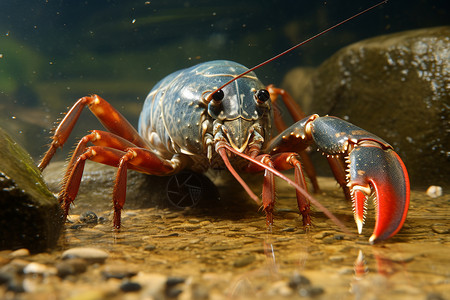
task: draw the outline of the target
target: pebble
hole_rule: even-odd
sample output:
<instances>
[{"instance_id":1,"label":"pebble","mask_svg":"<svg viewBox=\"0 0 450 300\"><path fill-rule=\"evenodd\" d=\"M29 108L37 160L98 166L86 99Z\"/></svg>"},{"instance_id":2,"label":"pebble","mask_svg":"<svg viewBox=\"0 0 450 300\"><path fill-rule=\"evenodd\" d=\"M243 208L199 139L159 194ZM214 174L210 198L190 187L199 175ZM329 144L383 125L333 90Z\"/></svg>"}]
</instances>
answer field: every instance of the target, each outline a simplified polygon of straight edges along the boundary
<instances>
[{"instance_id":1,"label":"pebble","mask_svg":"<svg viewBox=\"0 0 450 300\"><path fill-rule=\"evenodd\" d=\"M333 256L330 256L329 259L330 262L340 262L344 261L346 257L342 255L337 255Z\"/></svg>"},{"instance_id":2,"label":"pebble","mask_svg":"<svg viewBox=\"0 0 450 300\"><path fill-rule=\"evenodd\" d=\"M436 198L442 196L443 194L443 190L441 186L437 186L433 185L429 187L426 192L427 195L432 198Z\"/></svg>"},{"instance_id":3,"label":"pebble","mask_svg":"<svg viewBox=\"0 0 450 300\"><path fill-rule=\"evenodd\" d=\"M355 273L353 272L355 272L353 268L349 267L342 267L336 272L340 275L350 275Z\"/></svg>"},{"instance_id":4,"label":"pebble","mask_svg":"<svg viewBox=\"0 0 450 300\"><path fill-rule=\"evenodd\" d=\"M79 218L80 222L88 224L96 224L98 223L98 219L97 215L93 212L91 211L87 211L83 213L82 213Z\"/></svg>"},{"instance_id":5,"label":"pebble","mask_svg":"<svg viewBox=\"0 0 450 300\"><path fill-rule=\"evenodd\" d=\"M166 285L167 287L171 287L185 282L185 278L179 277L169 277L168 279L167 277Z\"/></svg>"},{"instance_id":6,"label":"pebble","mask_svg":"<svg viewBox=\"0 0 450 300\"><path fill-rule=\"evenodd\" d=\"M76 258L81 258L86 260L92 263L102 263L108 258L109 254L105 251L101 249L96 248L80 247L75 247L77 248L72 248L67 250L63 252L62 257L63 259Z\"/></svg>"},{"instance_id":7,"label":"pebble","mask_svg":"<svg viewBox=\"0 0 450 300\"><path fill-rule=\"evenodd\" d=\"M30 251L29 250L25 248L21 248L21 249L16 250L11 253L10 252L10 257L14 258L25 257L30 255Z\"/></svg>"},{"instance_id":8,"label":"pebble","mask_svg":"<svg viewBox=\"0 0 450 300\"><path fill-rule=\"evenodd\" d=\"M245 256L240 258L234 261L233 264L234 267L239 268L246 266L254 262L256 258L254 255L247 255Z\"/></svg>"},{"instance_id":9,"label":"pebble","mask_svg":"<svg viewBox=\"0 0 450 300\"><path fill-rule=\"evenodd\" d=\"M311 287L304 287L299 289L298 292L300 296L305 297L314 297L323 294L324 292L323 288L314 286L309 286Z\"/></svg>"},{"instance_id":10,"label":"pebble","mask_svg":"<svg viewBox=\"0 0 450 300\"><path fill-rule=\"evenodd\" d=\"M144 248L144 250L148 251L152 251L156 249L156 245L152 244L148 244L150 245L146 245Z\"/></svg>"},{"instance_id":11,"label":"pebble","mask_svg":"<svg viewBox=\"0 0 450 300\"><path fill-rule=\"evenodd\" d=\"M449 227L444 224L436 223L431 226L433 232L440 234L445 234L449 233Z\"/></svg>"},{"instance_id":12,"label":"pebble","mask_svg":"<svg viewBox=\"0 0 450 300\"><path fill-rule=\"evenodd\" d=\"M63 278L69 275L73 275L85 272L88 264L86 260L79 258L72 258L62 261L58 262L55 267L56 267L58 276Z\"/></svg>"},{"instance_id":13,"label":"pebble","mask_svg":"<svg viewBox=\"0 0 450 300\"><path fill-rule=\"evenodd\" d=\"M54 267L50 267L46 265L35 262L31 262L23 269L23 273L26 274L31 274L50 275L56 275L57 273L57 269Z\"/></svg>"},{"instance_id":14,"label":"pebble","mask_svg":"<svg viewBox=\"0 0 450 300\"><path fill-rule=\"evenodd\" d=\"M282 231L285 232L292 232L296 231L296 228L292 227L286 227L288 228L283 228Z\"/></svg>"},{"instance_id":15,"label":"pebble","mask_svg":"<svg viewBox=\"0 0 450 300\"><path fill-rule=\"evenodd\" d=\"M168 298L177 298L183 291L181 287L179 285L185 282L186 281L184 278L178 277L168 277L166 282L166 286L165 293Z\"/></svg>"},{"instance_id":16,"label":"pebble","mask_svg":"<svg viewBox=\"0 0 450 300\"><path fill-rule=\"evenodd\" d=\"M289 287L290 287L293 289L295 289L302 286L308 286L311 284L310 280L306 277L302 275L298 274L294 274L290 279L288 283Z\"/></svg>"},{"instance_id":17,"label":"pebble","mask_svg":"<svg viewBox=\"0 0 450 300\"><path fill-rule=\"evenodd\" d=\"M137 274L137 268L131 265L116 262L115 264L109 264L104 266L101 272L104 278L108 279L111 278L121 279L131 277Z\"/></svg>"},{"instance_id":18,"label":"pebble","mask_svg":"<svg viewBox=\"0 0 450 300\"><path fill-rule=\"evenodd\" d=\"M141 284L140 284L136 282L130 281L126 281L121 284L120 289L121 290L124 292L135 292L141 290L142 288Z\"/></svg>"}]
</instances>

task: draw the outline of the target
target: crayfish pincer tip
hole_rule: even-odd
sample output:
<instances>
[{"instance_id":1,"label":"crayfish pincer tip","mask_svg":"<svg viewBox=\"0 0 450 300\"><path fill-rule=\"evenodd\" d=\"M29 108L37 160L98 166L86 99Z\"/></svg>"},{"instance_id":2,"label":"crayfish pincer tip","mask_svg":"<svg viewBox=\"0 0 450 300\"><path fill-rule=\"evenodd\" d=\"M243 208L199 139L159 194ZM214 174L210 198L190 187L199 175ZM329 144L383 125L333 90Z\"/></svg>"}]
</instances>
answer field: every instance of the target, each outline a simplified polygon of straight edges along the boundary
<instances>
[{"instance_id":1,"label":"crayfish pincer tip","mask_svg":"<svg viewBox=\"0 0 450 300\"><path fill-rule=\"evenodd\" d=\"M378 237L373 234L369 239L369 242L370 244L374 244L376 242L377 238Z\"/></svg>"},{"instance_id":2,"label":"crayfish pincer tip","mask_svg":"<svg viewBox=\"0 0 450 300\"><path fill-rule=\"evenodd\" d=\"M362 221L358 219L359 220L356 220L357 227L358 233L359 234L363 233L362 232L363 226L363 221Z\"/></svg>"}]
</instances>

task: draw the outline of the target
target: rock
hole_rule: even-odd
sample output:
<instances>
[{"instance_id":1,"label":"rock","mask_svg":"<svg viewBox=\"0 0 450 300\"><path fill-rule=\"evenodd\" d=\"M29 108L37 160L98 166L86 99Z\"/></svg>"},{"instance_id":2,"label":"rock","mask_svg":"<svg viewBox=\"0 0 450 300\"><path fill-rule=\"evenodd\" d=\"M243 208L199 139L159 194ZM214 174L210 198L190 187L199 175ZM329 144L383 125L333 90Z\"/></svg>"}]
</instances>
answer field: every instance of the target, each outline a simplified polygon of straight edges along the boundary
<instances>
[{"instance_id":1,"label":"rock","mask_svg":"<svg viewBox=\"0 0 450 300\"><path fill-rule=\"evenodd\" d=\"M62 226L62 212L58 203L55 197L48 189L41 176L40 172L35 165L29 154L1 129L0 130L0 224L0 249L11 249L26 248L33 252L39 252L55 246L58 239Z\"/></svg>"},{"instance_id":2,"label":"rock","mask_svg":"<svg viewBox=\"0 0 450 300\"><path fill-rule=\"evenodd\" d=\"M131 277L137 274L137 268L124 263L117 263L113 264L109 264L104 266L101 272L103 276L107 279L112 278L120 279L127 278Z\"/></svg>"},{"instance_id":3,"label":"rock","mask_svg":"<svg viewBox=\"0 0 450 300\"><path fill-rule=\"evenodd\" d=\"M146 245L144 248L144 250L148 251L152 251L156 249L156 245L154 244L148 244L150 245Z\"/></svg>"},{"instance_id":4,"label":"rock","mask_svg":"<svg viewBox=\"0 0 450 300\"><path fill-rule=\"evenodd\" d=\"M346 256L342 255L332 255L334 256L330 256L329 259L330 262L338 262L336 263L343 262L345 260Z\"/></svg>"},{"instance_id":5,"label":"rock","mask_svg":"<svg viewBox=\"0 0 450 300\"><path fill-rule=\"evenodd\" d=\"M70 258L72 259L67 259L56 264L57 274L59 277L63 278L70 275L73 275L85 272L87 268L88 263L86 260L78 258Z\"/></svg>"},{"instance_id":6,"label":"rock","mask_svg":"<svg viewBox=\"0 0 450 300\"><path fill-rule=\"evenodd\" d=\"M87 261L94 263L103 263L109 255L108 252L105 251L101 249L96 248L80 247L75 247L77 248L72 248L67 250L63 252L62 257L63 259L76 258L81 258Z\"/></svg>"},{"instance_id":7,"label":"rock","mask_svg":"<svg viewBox=\"0 0 450 300\"><path fill-rule=\"evenodd\" d=\"M237 268L240 268L248 265L254 262L256 258L254 255L247 255L240 258L239 258L233 262L233 266Z\"/></svg>"},{"instance_id":8,"label":"rock","mask_svg":"<svg viewBox=\"0 0 450 300\"><path fill-rule=\"evenodd\" d=\"M26 274L30 274L49 275L56 275L57 273L57 269L53 267L46 266L46 265L34 262L31 262L23 269L23 273Z\"/></svg>"},{"instance_id":9,"label":"rock","mask_svg":"<svg viewBox=\"0 0 450 300\"><path fill-rule=\"evenodd\" d=\"M87 211L83 213L79 216L80 222L88 224L97 224L98 222L98 218L96 214L94 212L90 211Z\"/></svg>"},{"instance_id":10,"label":"rock","mask_svg":"<svg viewBox=\"0 0 450 300\"><path fill-rule=\"evenodd\" d=\"M283 87L290 91L294 98L298 99L306 113L330 114L344 119L381 137L391 144L407 166L412 183L425 187L430 184L449 185L449 170L441 167L448 164L448 146L450 142L448 133L450 129L448 104L450 100L448 86L449 71L450 26L407 31L368 39L351 45L342 49L322 64L316 71L311 73L308 86L301 89L296 88L304 85L305 76L294 77L287 73Z\"/></svg>"},{"instance_id":11,"label":"rock","mask_svg":"<svg viewBox=\"0 0 450 300\"><path fill-rule=\"evenodd\" d=\"M134 292L138 291L142 289L142 287L139 283L130 281L126 281L121 284L120 289L124 292Z\"/></svg>"},{"instance_id":12,"label":"rock","mask_svg":"<svg viewBox=\"0 0 450 300\"><path fill-rule=\"evenodd\" d=\"M295 273L290 279L288 285L293 289L295 289L304 286L308 286L311 284L310 280L306 277L302 275Z\"/></svg>"},{"instance_id":13,"label":"rock","mask_svg":"<svg viewBox=\"0 0 450 300\"><path fill-rule=\"evenodd\" d=\"M299 295L303 297L314 297L320 295L324 293L324 289L320 287L314 286L310 286L308 287L303 287L298 290Z\"/></svg>"},{"instance_id":14,"label":"rock","mask_svg":"<svg viewBox=\"0 0 450 300\"><path fill-rule=\"evenodd\" d=\"M442 196L443 194L443 190L441 186L438 186L432 185L430 186L429 186L426 192L427 195L432 198L436 198Z\"/></svg>"},{"instance_id":15,"label":"rock","mask_svg":"<svg viewBox=\"0 0 450 300\"><path fill-rule=\"evenodd\" d=\"M13 258L25 257L30 255L30 251L29 250L25 248L21 248L16 250L11 253L10 254L9 256Z\"/></svg>"}]
</instances>

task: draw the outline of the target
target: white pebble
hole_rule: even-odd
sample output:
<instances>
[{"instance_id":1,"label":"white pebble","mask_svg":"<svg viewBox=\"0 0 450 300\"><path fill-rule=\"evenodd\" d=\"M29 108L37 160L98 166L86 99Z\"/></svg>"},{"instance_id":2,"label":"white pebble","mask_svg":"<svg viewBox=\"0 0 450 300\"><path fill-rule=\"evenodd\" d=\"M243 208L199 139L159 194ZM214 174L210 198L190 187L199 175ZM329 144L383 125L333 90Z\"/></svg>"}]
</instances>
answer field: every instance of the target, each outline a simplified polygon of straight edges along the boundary
<instances>
[{"instance_id":1,"label":"white pebble","mask_svg":"<svg viewBox=\"0 0 450 300\"><path fill-rule=\"evenodd\" d=\"M24 274L32 274L51 275L56 275L57 271L56 268L52 267L49 267L43 264L38 263L34 262L32 262L27 265L27 267L26 265L23 271Z\"/></svg>"},{"instance_id":2,"label":"white pebble","mask_svg":"<svg viewBox=\"0 0 450 300\"><path fill-rule=\"evenodd\" d=\"M441 186L437 186L433 185L429 187L426 192L427 195L432 198L436 198L442 196L443 192L442 188Z\"/></svg>"},{"instance_id":3,"label":"white pebble","mask_svg":"<svg viewBox=\"0 0 450 300\"><path fill-rule=\"evenodd\" d=\"M62 257L63 259L74 258L81 258L91 262L97 262L101 263L104 262L109 255L108 252L105 251L101 249L96 248L80 247L75 247L77 248L72 248L67 250L63 252Z\"/></svg>"}]
</instances>

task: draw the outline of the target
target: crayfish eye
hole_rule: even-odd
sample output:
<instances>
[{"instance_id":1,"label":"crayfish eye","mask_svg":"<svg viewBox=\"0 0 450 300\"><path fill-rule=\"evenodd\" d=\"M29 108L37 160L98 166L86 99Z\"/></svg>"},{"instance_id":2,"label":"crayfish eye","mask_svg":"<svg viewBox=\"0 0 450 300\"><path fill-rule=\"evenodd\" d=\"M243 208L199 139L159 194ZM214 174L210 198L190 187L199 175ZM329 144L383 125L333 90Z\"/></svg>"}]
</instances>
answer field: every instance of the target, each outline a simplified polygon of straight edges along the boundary
<instances>
[{"instance_id":1,"label":"crayfish eye","mask_svg":"<svg viewBox=\"0 0 450 300\"><path fill-rule=\"evenodd\" d=\"M259 103L261 104L264 103L270 99L270 95L268 91L265 89L261 89L257 91L255 95L258 102Z\"/></svg>"},{"instance_id":2,"label":"crayfish eye","mask_svg":"<svg viewBox=\"0 0 450 300\"><path fill-rule=\"evenodd\" d=\"M212 96L212 99L215 101L222 101L224 97L224 92L221 90L216 91Z\"/></svg>"}]
</instances>

